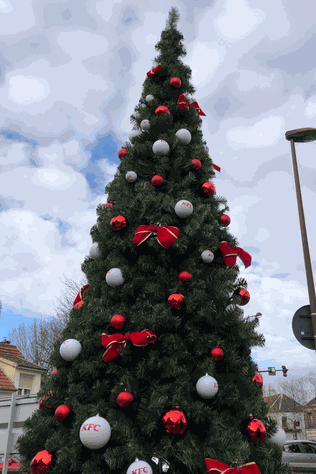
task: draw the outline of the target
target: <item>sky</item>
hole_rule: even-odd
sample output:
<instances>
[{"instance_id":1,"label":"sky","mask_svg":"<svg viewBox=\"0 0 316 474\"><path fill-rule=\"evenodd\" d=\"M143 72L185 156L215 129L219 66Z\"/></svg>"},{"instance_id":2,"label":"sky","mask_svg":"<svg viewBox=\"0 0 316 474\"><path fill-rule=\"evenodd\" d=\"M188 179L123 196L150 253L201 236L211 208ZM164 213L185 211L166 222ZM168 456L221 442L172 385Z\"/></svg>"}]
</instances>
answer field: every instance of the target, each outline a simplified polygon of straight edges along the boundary
<instances>
[{"instance_id":1,"label":"sky","mask_svg":"<svg viewBox=\"0 0 316 474\"><path fill-rule=\"evenodd\" d=\"M154 65L155 47L166 24L171 6L177 7L180 17L177 28L183 35L187 55L181 60L192 69L191 83L197 91L191 100L196 100L204 112L202 132L213 162L222 168L213 180L217 195L227 198L231 221L229 231L252 257L252 265L246 269L241 260L237 259L241 277L247 279L251 300L243 309L245 317L261 312L260 324L256 331L265 336L265 347L252 347L252 357L261 370L284 365L289 369L287 380L315 372L316 351L302 347L292 332L292 320L296 311L309 303L290 144L285 138L285 131L315 126L316 106L315 22L316 2L307 2L308 10L301 8L305 1L277 0L270 2L238 0L158 1L135 2L107 0L67 1L26 0L22 2L0 0L0 297L2 304L0 323L0 341L21 324L31 325L34 319L54 316L53 304L65 288L63 276L80 283L85 277L80 268L92 245L90 229L97 222L96 207L108 201L103 189L113 178L120 163L118 152L132 130L130 118L139 102L146 74ZM316 142L296 144L296 151L311 261L314 270L316 254L316 228L314 221L316 172L315 167ZM282 371L275 376L262 375L265 384L275 384L282 378Z\"/></svg>"}]
</instances>

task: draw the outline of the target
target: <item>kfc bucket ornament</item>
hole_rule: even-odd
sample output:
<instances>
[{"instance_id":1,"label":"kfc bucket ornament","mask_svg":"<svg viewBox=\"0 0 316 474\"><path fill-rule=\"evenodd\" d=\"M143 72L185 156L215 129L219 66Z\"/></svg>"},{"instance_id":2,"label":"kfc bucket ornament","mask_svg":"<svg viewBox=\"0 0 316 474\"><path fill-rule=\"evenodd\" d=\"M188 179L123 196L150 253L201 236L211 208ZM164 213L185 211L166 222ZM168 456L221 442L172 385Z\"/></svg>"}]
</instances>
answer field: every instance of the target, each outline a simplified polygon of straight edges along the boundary
<instances>
[{"instance_id":1,"label":"kfc bucket ornament","mask_svg":"<svg viewBox=\"0 0 316 474\"><path fill-rule=\"evenodd\" d=\"M193 206L189 201L185 200L179 200L175 206L175 211L178 216L182 218L185 218L191 215L193 211Z\"/></svg>"},{"instance_id":2,"label":"kfc bucket ornament","mask_svg":"<svg viewBox=\"0 0 316 474\"><path fill-rule=\"evenodd\" d=\"M154 96L150 94L148 95L147 95L145 99L147 103L149 103L153 101L154 100Z\"/></svg>"},{"instance_id":3,"label":"kfc bucket ornament","mask_svg":"<svg viewBox=\"0 0 316 474\"><path fill-rule=\"evenodd\" d=\"M142 133L143 132L139 130L135 130L135 128L129 135L129 140L132 141L132 139L141 135Z\"/></svg>"},{"instance_id":4,"label":"kfc bucket ornament","mask_svg":"<svg viewBox=\"0 0 316 474\"><path fill-rule=\"evenodd\" d=\"M191 135L189 131L185 129L181 129L177 131L175 135L179 142L180 142L187 145L188 144L190 143L191 139Z\"/></svg>"},{"instance_id":5,"label":"kfc bucket ornament","mask_svg":"<svg viewBox=\"0 0 316 474\"><path fill-rule=\"evenodd\" d=\"M286 435L283 428L279 426L278 429L277 433L275 434L270 438L267 440L282 447L283 447L286 439Z\"/></svg>"},{"instance_id":6,"label":"kfc bucket ornament","mask_svg":"<svg viewBox=\"0 0 316 474\"><path fill-rule=\"evenodd\" d=\"M207 263L211 263L214 259L214 255L210 250L206 250L201 253L201 257L203 261L203 262Z\"/></svg>"},{"instance_id":7,"label":"kfc bucket ornament","mask_svg":"<svg viewBox=\"0 0 316 474\"><path fill-rule=\"evenodd\" d=\"M79 434L82 444L86 447L90 449L97 449L101 448L107 444L110 438L111 434L111 429L109 424L106 419L102 418L97 413L97 415L86 420L81 426Z\"/></svg>"},{"instance_id":8,"label":"kfc bucket ornament","mask_svg":"<svg viewBox=\"0 0 316 474\"><path fill-rule=\"evenodd\" d=\"M152 149L154 153L155 154L160 153L163 155L167 155L169 152L169 146L167 142L163 140L157 140L153 145Z\"/></svg>"},{"instance_id":9,"label":"kfc bucket ornament","mask_svg":"<svg viewBox=\"0 0 316 474\"><path fill-rule=\"evenodd\" d=\"M136 458L134 463L132 463L129 467L127 471L127 474L152 474L152 470L150 465L147 462L139 460Z\"/></svg>"},{"instance_id":10,"label":"kfc bucket ornament","mask_svg":"<svg viewBox=\"0 0 316 474\"><path fill-rule=\"evenodd\" d=\"M199 395L203 398L208 399L214 397L218 391L218 384L215 378L212 377L207 374L205 376L200 378L197 383L196 385L196 389Z\"/></svg>"},{"instance_id":11,"label":"kfc bucket ornament","mask_svg":"<svg viewBox=\"0 0 316 474\"><path fill-rule=\"evenodd\" d=\"M142 121L140 125L142 130L144 131L148 131L150 128L150 124L149 120L146 120L146 119Z\"/></svg>"},{"instance_id":12,"label":"kfc bucket ornament","mask_svg":"<svg viewBox=\"0 0 316 474\"><path fill-rule=\"evenodd\" d=\"M118 268L113 268L109 270L106 275L106 282L109 286L114 287L121 285L124 283L124 279L121 270Z\"/></svg>"},{"instance_id":13,"label":"kfc bucket ornament","mask_svg":"<svg viewBox=\"0 0 316 474\"><path fill-rule=\"evenodd\" d=\"M90 254L91 258L96 258L100 256L101 255L100 251L98 247L98 243L95 243L91 246L90 250Z\"/></svg>"},{"instance_id":14,"label":"kfc bucket ornament","mask_svg":"<svg viewBox=\"0 0 316 474\"><path fill-rule=\"evenodd\" d=\"M137 174L133 171L128 171L126 174L126 180L129 182L135 182L137 179Z\"/></svg>"},{"instance_id":15,"label":"kfc bucket ornament","mask_svg":"<svg viewBox=\"0 0 316 474\"><path fill-rule=\"evenodd\" d=\"M78 356L82 349L80 342L74 339L68 339L62 343L60 347L60 354L63 359L68 361L72 361Z\"/></svg>"}]
</instances>

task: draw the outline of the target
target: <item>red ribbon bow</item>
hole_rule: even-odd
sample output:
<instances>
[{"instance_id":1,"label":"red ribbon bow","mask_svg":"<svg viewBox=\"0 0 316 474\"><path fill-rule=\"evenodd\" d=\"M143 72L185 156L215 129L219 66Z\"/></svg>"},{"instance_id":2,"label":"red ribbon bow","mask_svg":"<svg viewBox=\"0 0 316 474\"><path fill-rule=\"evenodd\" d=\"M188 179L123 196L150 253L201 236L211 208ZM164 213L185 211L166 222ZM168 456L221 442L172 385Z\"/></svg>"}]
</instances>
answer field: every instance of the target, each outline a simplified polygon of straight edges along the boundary
<instances>
[{"instance_id":1,"label":"red ribbon bow","mask_svg":"<svg viewBox=\"0 0 316 474\"><path fill-rule=\"evenodd\" d=\"M141 332L136 332L124 335L119 333L113 334L111 337L103 333L102 335L101 342L102 346L106 348L103 358L104 362L115 359L119 356L119 352L125 347L127 341L130 340L136 346L144 346L148 344L156 341L157 337L154 333L147 329Z\"/></svg>"},{"instance_id":2,"label":"red ribbon bow","mask_svg":"<svg viewBox=\"0 0 316 474\"><path fill-rule=\"evenodd\" d=\"M184 94L181 94L178 99L178 106L183 110L189 110L189 106L191 105L194 106L198 114L198 115L205 116L207 115L200 109L200 108L197 102L195 101L191 103L189 102L185 102L185 98Z\"/></svg>"},{"instance_id":3,"label":"red ribbon bow","mask_svg":"<svg viewBox=\"0 0 316 474\"><path fill-rule=\"evenodd\" d=\"M220 172L221 170L221 168L213 163L213 165L212 165L214 169Z\"/></svg>"},{"instance_id":4,"label":"red ribbon bow","mask_svg":"<svg viewBox=\"0 0 316 474\"><path fill-rule=\"evenodd\" d=\"M231 247L226 241L220 243L220 249L222 253L224 258L223 259L225 264L229 267L233 267L236 263L237 255L242 260L246 268L250 266L251 264L251 259L252 261L250 254L243 250L242 248L238 247Z\"/></svg>"},{"instance_id":5,"label":"red ribbon bow","mask_svg":"<svg viewBox=\"0 0 316 474\"><path fill-rule=\"evenodd\" d=\"M209 473L212 474L261 474L259 469L255 462L251 462L244 465L239 468L234 468L224 463L211 459L205 459L205 463Z\"/></svg>"},{"instance_id":6,"label":"red ribbon bow","mask_svg":"<svg viewBox=\"0 0 316 474\"><path fill-rule=\"evenodd\" d=\"M147 71L147 76L149 80L152 78L152 75L158 73L161 69L161 64L159 63L156 67L152 69L148 72Z\"/></svg>"},{"instance_id":7,"label":"red ribbon bow","mask_svg":"<svg viewBox=\"0 0 316 474\"><path fill-rule=\"evenodd\" d=\"M88 287L88 285L84 285L81 289L77 296L76 297L75 302L74 300L73 306L74 306L81 301L83 301L83 297L82 296L85 291Z\"/></svg>"},{"instance_id":8,"label":"red ribbon bow","mask_svg":"<svg viewBox=\"0 0 316 474\"><path fill-rule=\"evenodd\" d=\"M135 232L135 237L131 240L138 245L146 240L153 232L157 232L157 239L160 244L165 248L169 248L177 239L179 235L179 229L175 227L171 226L161 226L158 222L158 226L148 225L144 225L137 228Z\"/></svg>"}]
</instances>

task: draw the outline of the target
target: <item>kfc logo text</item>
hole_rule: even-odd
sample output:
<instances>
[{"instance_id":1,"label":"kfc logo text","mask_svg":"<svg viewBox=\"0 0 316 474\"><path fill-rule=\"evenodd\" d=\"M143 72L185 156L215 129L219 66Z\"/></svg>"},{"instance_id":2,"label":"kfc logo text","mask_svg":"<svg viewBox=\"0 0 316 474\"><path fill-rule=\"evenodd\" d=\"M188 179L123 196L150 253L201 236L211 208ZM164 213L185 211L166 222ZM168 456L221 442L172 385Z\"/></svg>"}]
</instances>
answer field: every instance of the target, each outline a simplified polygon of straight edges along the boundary
<instances>
[{"instance_id":1,"label":"kfc logo text","mask_svg":"<svg viewBox=\"0 0 316 474\"><path fill-rule=\"evenodd\" d=\"M100 425L88 424L84 424L82 428L82 431L88 430L89 431L92 427L94 431L99 431L99 430L95 428L102 426Z\"/></svg>"},{"instance_id":2,"label":"kfc logo text","mask_svg":"<svg viewBox=\"0 0 316 474\"><path fill-rule=\"evenodd\" d=\"M141 474L142 472L146 473L148 472L147 467L140 467L142 468L138 468L134 470L132 470L132 474Z\"/></svg>"}]
</instances>

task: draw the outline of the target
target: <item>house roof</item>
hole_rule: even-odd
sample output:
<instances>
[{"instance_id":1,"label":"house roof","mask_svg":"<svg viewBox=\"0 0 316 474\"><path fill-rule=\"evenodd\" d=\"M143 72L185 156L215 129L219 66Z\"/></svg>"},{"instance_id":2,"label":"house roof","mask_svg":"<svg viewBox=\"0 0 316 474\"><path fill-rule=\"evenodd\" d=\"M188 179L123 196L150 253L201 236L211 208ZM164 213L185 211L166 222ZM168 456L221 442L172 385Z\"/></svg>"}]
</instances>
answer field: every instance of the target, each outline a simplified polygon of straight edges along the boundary
<instances>
[{"instance_id":1,"label":"house roof","mask_svg":"<svg viewBox=\"0 0 316 474\"><path fill-rule=\"evenodd\" d=\"M0 344L0 357L9 361L16 363L18 368L26 368L32 369L37 371L46 372L46 369L37 365L27 361L22 354L17 348L16 346L10 344L10 342L5 340L5 338ZM14 385L8 378L2 369L0 367L0 390L5 391L5 390L12 391L16 391L18 390Z\"/></svg>"},{"instance_id":2,"label":"house roof","mask_svg":"<svg viewBox=\"0 0 316 474\"><path fill-rule=\"evenodd\" d=\"M312 407L316 406L316 397L313 398L313 399L308 402L305 406L308 407L312 408Z\"/></svg>"},{"instance_id":3,"label":"house roof","mask_svg":"<svg viewBox=\"0 0 316 474\"><path fill-rule=\"evenodd\" d=\"M272 395L264 398L270 407L270 412L273 413L295 412L302 412L306 409L304 407L293 399L283 394Z\"/></svg>"}]
</instances>

